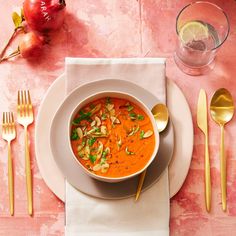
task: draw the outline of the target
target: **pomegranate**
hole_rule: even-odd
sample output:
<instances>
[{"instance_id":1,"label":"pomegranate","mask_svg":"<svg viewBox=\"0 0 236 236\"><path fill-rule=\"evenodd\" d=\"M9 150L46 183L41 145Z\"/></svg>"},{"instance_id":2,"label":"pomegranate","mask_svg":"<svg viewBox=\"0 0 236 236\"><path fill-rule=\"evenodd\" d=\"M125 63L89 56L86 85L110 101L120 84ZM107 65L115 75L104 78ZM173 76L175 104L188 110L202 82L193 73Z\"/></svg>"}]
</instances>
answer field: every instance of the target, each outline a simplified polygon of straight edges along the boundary
<instances>
[{"instance_id":1,"label":"pomegranate","mask_svg":"<svg viewBox=\"0 0 236 236\"><path fill-rule=\"evenodd\" d=\"M36 32L31 31L31 32L25 34L22 38L19 44L19 51L21 55L24 58L38 57L41 53L44 42L44 38L35 33Z\"/></svg>"},{"instance_id":2,"label":"pomegranate","mask_svg":"<svg viewBox=\"0 0 236 236\"><path fill-rule=\"evenodd\" d=\"M0 61L0 63L9 59L17 56L20 55L24 58L31 59L31 58L35 58L41 55L42 49L45 42L44 38L36 33L32 31L31 32L24 34L22 37L17 50L13 52L9 55L1 58Z\"/></svg>"},{"instance_id":3,"label":"pomegranate","mask_svg":"<svg viewBox=\"0 0 236 236\"><path fill-rule=\"evenodd\" d=\"M65 0L25 0L23 4L24 17L29 26L34 30L41 32L45 32L59 29L62 25L64 20L65 12L65 7L66 5Z\"/></svg>"}]
</instances>

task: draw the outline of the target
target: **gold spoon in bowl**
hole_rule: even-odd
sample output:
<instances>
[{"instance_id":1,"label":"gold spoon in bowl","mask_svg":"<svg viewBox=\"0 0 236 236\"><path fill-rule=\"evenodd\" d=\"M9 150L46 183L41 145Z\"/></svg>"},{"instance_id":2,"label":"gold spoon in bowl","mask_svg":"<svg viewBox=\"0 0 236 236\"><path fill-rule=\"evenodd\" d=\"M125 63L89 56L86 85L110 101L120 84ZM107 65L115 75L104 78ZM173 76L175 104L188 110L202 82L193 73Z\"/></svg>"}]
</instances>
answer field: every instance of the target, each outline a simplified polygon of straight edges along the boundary
<instances>
[{"instance_id":1,"label":"gold spoon in bowl","mask_svg":"<svg viewBox=\"0 0 236 236\"><path fill-rule=\"evenodd\" d=\"M151 111L156 121L157 127L159 133L163 131L166 127L168 123L169 118L169 114L168 109L165 104L158 104L154 106ZM138 185L135 199L136 202L139 198L142 188L146 174L146 169L145 172L144 170L140 176Z\"/></svg>"},{"instance_id":2,"label":"gold spoon in bowl","mask_svg":"<svg viewBox=\"0 0 236 236\"><path fill-rule=\"evenodd\" d=\"M221 187L222 207L223 211L226 211L226 197L227 193L226 170L226 161L224 147L224 128L225 124L229 122L232 118L234 113L234 105L232 96L229 91L223 88L221 88L215 92L211 100L210 109L211 116L214 121L220 126L221 130L221 136L220 157L220 161L221 183Z\"/></svg>"}]
</instances>

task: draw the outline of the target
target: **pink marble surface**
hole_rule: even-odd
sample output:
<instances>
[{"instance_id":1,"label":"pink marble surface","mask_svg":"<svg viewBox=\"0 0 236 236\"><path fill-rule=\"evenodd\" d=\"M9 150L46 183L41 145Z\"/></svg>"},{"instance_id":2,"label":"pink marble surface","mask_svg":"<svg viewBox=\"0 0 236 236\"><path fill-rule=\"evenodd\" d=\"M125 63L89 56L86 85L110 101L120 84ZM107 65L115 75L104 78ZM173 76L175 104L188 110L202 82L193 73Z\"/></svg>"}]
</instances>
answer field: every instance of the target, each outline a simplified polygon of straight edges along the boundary
<instances>
[{"instance_id":1,"label":"pink marble surface","mask_svg":"<svg viewBox=\"0 0 236 236\"><path fill-rule=\"evenodd\" d=\"M206 89L209 98L218 87L227 87L236 99L235 65L236 57L236 2L232 0L225 1L221 0L212 1L221 6L228 14L231 26L230 36L218 54L216 68L208 75L197 77L191 77L184 74L176 67L172 57L175 46L175 18L178 11L190 0L99 0L95 1L91 0L67 0L67 15L63 29L53 35L50 44L45 46L42 57L36 62L28 62L21 58L0 65L0 113L9 109L15 111L17 89L31 89L36 114L41 101L50 84L64 71L64 56L96 57L168 57L167 66L167 76L176 82L184 92L189 103L193 115L195 139L193 157L189 173L183 186L177 195L171 199L171 212L170 227L171 235L190 235L194 236L207 235L236 235L236 157L236 131L235 119L226 127L225 142L228 171L228 213L221 212L219 168L219 129L215 123L210 120L210 151L212 182L212 210L210 214L206 213L204 202L204 164L203 160L204 146L203 135L196 126L196 108L198 92L200 88ZM17 125L17 140L12 144L13 149L15 172L15 217L10 217L8 211L7 170L7 144L0 139L0 229L0 235L31 235L64 235L64 205L46 186L39 172L34 153L34 126L30 127L34 194L34 217L30 218L27 214L24 169L23 129ZM1 9L0 20L1 24L0 37L0 47L4 44L12 31L11 13L17 7L21 6L22 0L0 0Z\"/></svg>"}]
</instances>

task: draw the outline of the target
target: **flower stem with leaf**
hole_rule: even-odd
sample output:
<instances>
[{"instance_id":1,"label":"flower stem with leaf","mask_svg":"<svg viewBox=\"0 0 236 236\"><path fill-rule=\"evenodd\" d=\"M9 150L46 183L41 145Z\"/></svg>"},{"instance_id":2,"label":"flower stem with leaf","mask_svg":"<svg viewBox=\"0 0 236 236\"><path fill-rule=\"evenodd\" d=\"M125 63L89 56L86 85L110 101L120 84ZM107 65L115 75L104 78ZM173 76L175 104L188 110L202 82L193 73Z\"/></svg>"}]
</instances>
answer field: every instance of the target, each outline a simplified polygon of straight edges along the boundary
<instances>
[{"instance_id":1,"label":"flower stem with leaf","mask_svg":"<svg viewBox=\"0 0 236 236\"><path fill-rule=\"evenodd\" d=\"M2 50L0 54L0 62L4 61L5 59L6 61L6 56L4 59L4 55L7 49L18 33L24 31L24 28L23 23L25 19L24 20L24 15L22 10L21 8L21 12L20 16L17 12L13 12L12 15L12 19L15 27L13 33L6 44ZM12 55L11 54L7 57L10 58L8 57ZM11 53L14 54L16 52Z\"/></svg>"}]
</instances>

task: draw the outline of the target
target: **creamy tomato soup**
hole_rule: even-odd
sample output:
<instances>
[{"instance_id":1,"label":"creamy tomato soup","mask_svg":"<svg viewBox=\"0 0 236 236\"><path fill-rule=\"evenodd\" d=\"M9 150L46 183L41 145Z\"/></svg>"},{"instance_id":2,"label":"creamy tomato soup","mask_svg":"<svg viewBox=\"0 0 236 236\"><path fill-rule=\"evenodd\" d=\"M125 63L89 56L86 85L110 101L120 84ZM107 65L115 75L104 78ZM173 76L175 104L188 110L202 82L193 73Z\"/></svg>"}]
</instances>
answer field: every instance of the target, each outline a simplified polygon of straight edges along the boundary
<instances>
[{"instance_id":1,"label":"creamy tomato soup","mask_svg":"<svg viewBox=\"0 0 236 236\"><path fill-rule=\"evenodd\" d=\"M88 104L78 112L73 120L71 130L71 143L74 154L82 165L90 171L97 175L109 177L122 177L130 175L144 168L152 155L155 147L155 137L151 121L147 114L138 106L125 99L107 97L96 100Z\"/></svg>"}]
</instances>

